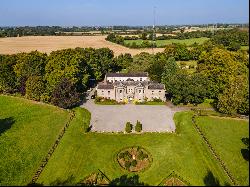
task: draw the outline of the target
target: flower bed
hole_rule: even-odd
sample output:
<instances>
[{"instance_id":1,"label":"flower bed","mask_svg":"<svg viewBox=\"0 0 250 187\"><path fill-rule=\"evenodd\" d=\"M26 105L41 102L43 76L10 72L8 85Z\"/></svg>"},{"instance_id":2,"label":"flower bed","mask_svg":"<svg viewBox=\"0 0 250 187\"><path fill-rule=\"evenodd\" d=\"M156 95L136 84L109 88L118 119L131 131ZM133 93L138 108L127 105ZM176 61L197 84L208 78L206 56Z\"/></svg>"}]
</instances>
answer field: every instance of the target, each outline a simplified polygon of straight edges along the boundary
<instances>
[{"instance_id":1,"label":"flower bed","mask_svg":"<svg viewBox=\"0 0 250 187\"><path fill-rule=\"evenodd\" d=\"M117 158L117 160L119 164L122 168L127 170L131 172L138 172L147 169L150 165L152 161L152 159L149 153L144 149L140 147L136 146L137 147L131 147L124 149L118 153Z\"/></svg>"},{"instance_id":2,"label":"flower bed","mask_svg":"<svg viewBox=\"0 0 250 187\"><path fill-rule=\"evenodd\" d=\"M99 97L96 97L95 100L95 104L108 105L116 105L125 104L125 102L117 102L116 100Z\"/></svg>"}]
</instances>

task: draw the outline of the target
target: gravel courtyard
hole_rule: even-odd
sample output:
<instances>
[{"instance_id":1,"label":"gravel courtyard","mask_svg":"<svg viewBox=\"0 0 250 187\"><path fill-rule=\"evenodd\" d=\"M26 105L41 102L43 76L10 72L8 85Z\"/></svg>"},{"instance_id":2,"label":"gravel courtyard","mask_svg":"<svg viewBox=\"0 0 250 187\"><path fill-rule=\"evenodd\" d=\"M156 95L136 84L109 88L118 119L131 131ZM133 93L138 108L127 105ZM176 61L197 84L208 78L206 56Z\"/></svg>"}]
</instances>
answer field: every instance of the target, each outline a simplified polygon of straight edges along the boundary
<instances>
[{"instance_id":1,"label":"gravel courtyard","mask_svg":"<svg viewBox=\"0 0 250 187\"><path fill-rule=\"evenodd\" d=\"M134 126L138 119L142 124L143 132L170 132L175 131L175 125L173 120L174 112L172 109L164 105L136 105L132 104L120 105L98 105L94 104L93 100L87 98L87 102L81 106L87 109L91 112L91 120L90 125L92 125L91 131L104 132L113 132L124 131L126 122L131 122Z\"/></svg>"}]
</instances>

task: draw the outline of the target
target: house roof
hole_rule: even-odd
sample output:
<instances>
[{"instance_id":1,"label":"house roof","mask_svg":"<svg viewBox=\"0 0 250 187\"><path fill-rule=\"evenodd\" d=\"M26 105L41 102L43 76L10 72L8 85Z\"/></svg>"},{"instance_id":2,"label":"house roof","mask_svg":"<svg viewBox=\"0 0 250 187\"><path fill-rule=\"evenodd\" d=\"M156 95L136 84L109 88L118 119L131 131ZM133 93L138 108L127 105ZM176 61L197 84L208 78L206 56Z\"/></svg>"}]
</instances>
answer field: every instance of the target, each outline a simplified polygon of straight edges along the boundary
<instances>
[{"instance_id":1,"label":"house roof","mask_svg":"<svg viewBox=\"0 0 250 187\"><path fill-rule=\"evenodd\" d=\"M98 84L98 87L96 88L101 89L112 89L115 87L111 84Z\"/></svg>"},{"instance_id":2,"label":"house roof","mask_svg":"<svg viewBox=\"0 0 250 187\"><path fill-rule=\"evenodd\" d=\"M164 84L158 83L151 83L153 84L149 84L148 89L164 89Z\"/></svg>"},{"instance_id":3,"label":"house roof","mask_svg":"<svg viewBox=\"0 0 250 187\"><path fill-rule=\"evenodd\" d=\"M138 73L108 73L107 72L106 77L148 77L148 73L146 72L140 72Z\"/></svg>"}]
</instances>

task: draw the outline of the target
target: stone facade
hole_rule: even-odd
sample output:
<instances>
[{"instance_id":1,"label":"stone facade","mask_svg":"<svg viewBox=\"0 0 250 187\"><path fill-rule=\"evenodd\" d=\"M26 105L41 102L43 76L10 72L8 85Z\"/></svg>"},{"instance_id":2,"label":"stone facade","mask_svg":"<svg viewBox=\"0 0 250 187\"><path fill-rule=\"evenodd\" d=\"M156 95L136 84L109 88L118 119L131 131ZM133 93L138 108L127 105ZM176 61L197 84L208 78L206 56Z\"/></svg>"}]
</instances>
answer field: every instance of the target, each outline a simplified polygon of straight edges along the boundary
<instances>
[{"instance_id":1,"label":"stone facade","mask_svg":"<svg viewBox=\"0 0 250 187\"><path fill-rule=\"evenodd\" d=\"M119 102L129 102L136 101L140 102L145 100L150 101L156 98L161 100L164 101L166 100L165 95L165 86L162 84L156 82L150 81L150 80L147 73L107 73L103 82L99 83L97 86L97 96L115 100Z\"/></svg>"}]
</instances>

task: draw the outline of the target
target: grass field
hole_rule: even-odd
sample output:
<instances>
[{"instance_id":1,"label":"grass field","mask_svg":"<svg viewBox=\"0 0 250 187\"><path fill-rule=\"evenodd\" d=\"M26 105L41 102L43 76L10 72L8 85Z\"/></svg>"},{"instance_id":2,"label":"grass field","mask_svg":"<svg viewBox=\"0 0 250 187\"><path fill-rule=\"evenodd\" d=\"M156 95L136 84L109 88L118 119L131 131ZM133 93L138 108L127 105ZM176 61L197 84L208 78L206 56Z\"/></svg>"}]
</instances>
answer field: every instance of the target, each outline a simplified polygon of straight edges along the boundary
<instances>
[{"instance_id":1,"label":"grass field","mask_svg":"<svg viewBox=\"0 0 250 187\"><path fill-rule=\"evenodd\" d=\"M249 46L241 46L241 49L244 50L249 50Z\"/></svg>"},{"instance_id":2,"label":"grass field","mask_svg":"<svg viewBox=\"0 0 250 187\"><path fill-rule=\"evenodd\" d=\"M13 54L21 52L29 52L33 50L37 50L42 52L49 53L56 50L68 48L73 48L80 47L85 48L89 47L96 48L108 47L109 49L113 50L115 55L118 55L122 53L129 53L133 55L143 52L153 53L152 49L130 49L125 47L105 40L106 36L103 36L34 36L18 37L0 38L0 54ZM158 48L153 50L155 52L162 52L165 48Z\"/></svg>"},{"instance_id":3,"label":"grass field","mask_svg":"<svg viewBox=\"0 0 250 187\"><path fill-rule=\"evenodd\" d=\"M68 112L59 108L31 101L24 99L0 95L0 186L11 185L27 185L31 180L42 159L47 153L49 149L54 142L61 129L69 118Z\"/></svg>"},{"instance_id":4,"label":"grass field","mask_svg":"<svg viewBox=\"0 0 250 187\"><path fill-rule=\"evenodd\" d=\"M196 71L197 63L197 61L195 60L190 60L188 61L178 61L176 62L179 67L182 68L186 69L188 73L192 74L193 73ZM186 67L187 65L188 67L188 68Z\"/></svg>"},{"instance_id":5,"label":"grass field","mask_svg":"<svg viewBox=\"0 0 250 187\"><path fill-rule=\"evenodd\" d=\"M166 45L174 43L187 44L185 45L189 46L196 42L196 43L201 44L209 39L210 38L202 37L200 38L185 39L181 40L177 39L161 40L157 40L156 43L157 47L164 47ZM137 45L141 45L143 41L144 40L138 39L140 40L125 40L125 44L132 44L134 41Z\"/></svg>"},{"instance_id":6,"label":"grass field","mask_svg":"<svg viewBox=\"0 0 250 187\"><path fill-rule=\"evenodd\" d=\"M39 179L37 183L46 185L53 184L75 184L91 173L99 169L112 179L129 174L121 168L116 160L116 154L125 147L137 145L141 146L147 150L152 154L153 162L150 168L143 172L139 173L139 180L151 185L157 185L174 170L175 172L192 185L208 185L213 183L217 178L221 185L228 184L228 179L219 165L215 160L191 124L192 112L184 112L175 114L175 120L178 126L180 134L156 133L149 133L138 135L113 134L83 133L82 128L82 122L78 120L73 121L58 147ZM89 115L86 114L84 121L89 119Z\"/></svg>"},{"instance_id":7,"label":"grass field","mask_svg":"<svg viewBox=\"0 0 250 187\"><path fill-rule=\"evenodd\" d=\"M239 184L244 185L249 185L249 162L242 157L241 150L247 147L242 143L241 138L249 137L249 121L243 120L237 120L229 119L214 117L200 117L197 121L202 130L207 138L221 158L225 163Z\"/></svg>"}]
</instances>

